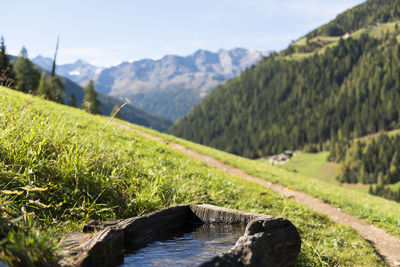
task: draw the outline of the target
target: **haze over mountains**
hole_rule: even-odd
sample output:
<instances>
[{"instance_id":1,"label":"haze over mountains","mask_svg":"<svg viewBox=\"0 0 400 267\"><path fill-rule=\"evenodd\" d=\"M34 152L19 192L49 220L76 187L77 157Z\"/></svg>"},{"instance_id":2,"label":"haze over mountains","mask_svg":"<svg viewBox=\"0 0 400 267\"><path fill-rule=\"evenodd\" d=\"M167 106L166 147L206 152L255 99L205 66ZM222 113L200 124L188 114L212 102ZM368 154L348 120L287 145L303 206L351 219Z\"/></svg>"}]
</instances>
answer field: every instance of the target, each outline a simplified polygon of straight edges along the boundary
<instances>
[{"instance_id":1,"label":"haze over mountains","mask_svg":"<svg viewBox=\"0 0 400 267\"><path fill-rule=\"evenodd\" d=\"M185 56L168 55L158 60L147 59L131 62L125 62L113 67L102 69L80 60L72 64L61 65L57 67L58 74L67 77L81 85L85 85L90 78L94 78L96 91L120 98L129 98L134 105L150 113L166 117L174 121L183 116L215 87L227 80L235 77L247 68L257 63L270 53L240 48L229 50L220 50L216 53L205 50L199 50L193 54ZM45 58L39 56L32 60L37 64L48 70L51 66L51 59Z\"/></svg>"}]
</instances>

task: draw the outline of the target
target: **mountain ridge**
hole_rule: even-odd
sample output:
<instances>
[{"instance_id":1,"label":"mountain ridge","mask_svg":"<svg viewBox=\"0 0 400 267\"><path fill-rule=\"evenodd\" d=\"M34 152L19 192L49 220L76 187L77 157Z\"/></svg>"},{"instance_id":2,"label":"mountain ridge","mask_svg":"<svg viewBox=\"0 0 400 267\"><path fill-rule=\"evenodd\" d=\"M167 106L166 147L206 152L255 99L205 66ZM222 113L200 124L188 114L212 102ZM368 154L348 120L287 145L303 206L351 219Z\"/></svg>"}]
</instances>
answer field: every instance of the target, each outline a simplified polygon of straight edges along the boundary
<instances>
[{"instance_id":1,"label":"mountain ridge","mask_svg":"<svg viewBox=\"0 0 400 267\"><path fill-rule=\"evenodd\" d=\"M95 91L119 98L129 98L133 105L155 115L166 117L173 121L183 116L197 103L219 84L238 75L245 69L260 61L263 57L268 56L270 52L263 52L241 48L235 48L230 50L220 49L216 52L200 49L186 56L174 55L166 55L159 59L152 59L146 58L130 62L125 61L115 66L104 68L94 66L82 60L69 64L64 64L57 66L57 73L68 78L84 87L90 78L95 81ZM32 60L47 70L51 69L52 59L38 56Z\"/></svg>"},{"instance_id":2,"label":"mountain ridge","mask_svg":"<svg viewBox=\"0 0 400 267\"><path fill-rule=\"evenodd\" d=\"M227 50L221 49L214 53L207 50L198 50L194 53L187 56L167 55L157 60L147 59L131 62L124 62L119 65L104 70L94 77L96 90L113 96L122 97L128 97L134 105L139 107L153 114L164 116L172 120L175 120L186 114L189 109L204 97L219 84L228 79L235 77L246 68L257 62L270 53L241 48L237 48L232 50Z\"/></svg>"},{"instance_id":3,"label":"mountain ridge","mask_svg":"<svg viewBox=\"0 0 400 267\"><path fill-rule=\"evenodd\" d=\"M72 63L62 64L58 64L56 70L57 75L65 77L69 79L83 87L87 84L87 82L91 79L104 68L93 65L81 59L79 59ZM32 59L32 62L46 70L51 71L53 59L49 58L39 55Z\"/></svg>"},{"instance_id":4,"label":"mountain ridge","mask_svg":"<svg viewBox=\"0 0 400 267\"><path fill-rule=\"evenodd\" d=\"M351 138L383 130L390 130L400 127L400 108L393 104L400 100L398 68L400 46L399 41L400 32L398 24L400 17L400 11L385 24L379 23L373 27L362 27L342 36L324 35L306 38L308 35L279 53L274 53L251 69L247 69L239 76L220 85L184 117L175 123L170 129L170 133L186 139L247 157L254 158L281 152L286 149L322 150L327 147L328 143L344 137ZM352 25L361 20L356 14L367 14L368 20L377 21L373 14L381 15L383 10L400 10L400 1L369 1L337 16L355 21ZM370 6L376 7L375 11L369 10Z\"/></svg>"}]
</instances>

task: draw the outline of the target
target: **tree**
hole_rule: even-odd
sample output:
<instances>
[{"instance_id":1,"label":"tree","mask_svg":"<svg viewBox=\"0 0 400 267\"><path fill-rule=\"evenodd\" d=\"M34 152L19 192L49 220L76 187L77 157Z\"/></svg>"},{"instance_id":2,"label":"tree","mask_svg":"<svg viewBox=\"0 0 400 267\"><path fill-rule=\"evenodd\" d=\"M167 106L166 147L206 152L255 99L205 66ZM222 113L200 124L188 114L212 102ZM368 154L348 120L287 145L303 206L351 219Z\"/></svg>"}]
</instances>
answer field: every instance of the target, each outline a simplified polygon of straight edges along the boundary
<instances>
[{"instance_id":1,"label":"tree","mask_svg":"<svg viewBox=\"0 0 400 267\"><path fill-rule=\"evenodd\" d=\"M43 71L40 78L39 84L37 90L37 94L44 97L45 99L53 101L59 103L63 103L64 89L64 81L59 77L55 76L48 78L45 72L46 71Z\"/></svg>"},{"instance_id":2,"label":"tree","mask_svg":"<svg viewBox=\"0 0 400 267\"><path fill-rule=\"evenodd\" d=\"M110 116L115 118L122 119L122 115L121 108L117 105L115 105L110 115Z\"/></svg>"},{"instance_id":3,"label":"tree","mask_svg":"<svg viewBox=\"0 0 400 267\"><path fill-rule=\"evenodd\" d=\"M6 53L6 48L4 38L5 37L1 36L0 45L0 62L1 80L2 84L9 84L14 83L15 75L14 71L13 70L13 66L10 62L9 56Z\"/></svg>"},{"instance_id":4,"label":"tree","mask_svg":"<svg viewBox=\"0 0 400 267\"><path fill-rule=\"evenodd\" d=\"M59 37L57 37L57 41L56 46L55 53L53 61L52 69L50 77L50 92L49 99L58 103L64 103L63 99L65 94L64 92L65 88L64 84L64 80L56 75L55 73L56 69L56 60L59 44Z\"/></svg>"},{"instance_id":5,"label":"tree","mask_svg":"<svg viewBox=\"0 0 400 267\"><path fill-rule=\"evenodd\" d=\"M45 71L42 71L42 72L39 83L37 90L37 94L46 98L48 98L50 95L50 87Z\"/></svg>"},{"instance_id":6,"label":"tree","mask_svg":"<svg viewBox=\"0 0 400 267\"><path fill-rule=\"evenodd\" d=\"M49 99L58 103L63 103L64 95L64 79L58 76L51 76L50 79L50 91L51 91Z\"/></svg>"},{"instance_id":7,"label":"tree","mask_svg":"<svg viewBox=\"0 0 400 267\"><path fill-rule=\"evenodd\" d=\"M59 44L59 35L57 38L56 48L54 57L53 62L51 74L51 77L54 77L55 76L56 64L56 60Z\"/></svg>"},{"instance_id":8,"label":"tree","mask_svg":"<svg viewBox=\"0 0 400 267\"><path fill-rule=\"evenodd\" d=\"M1 35L0 48L0 70L6 69L9 65L9 59L6 53L6 48L3 35L2 37Z\"/></svg>"},{"instance_id":9,"label":"tree","mask_svg":"<svg viewBox=\"0 0 400 267\"><path fill-rule=\"evenodd\" d=\"M90 80L84 89L84 91L85 95L83 100L82 107L84 109L88 112L94 114L100 114L99 107L100 109L100 104L98 100L97 99L97 94L94 89L94 85L93 80Z\"/></svg>"},{"instance_id":10,"label":"tree","mask_svg":"<svg viewBox=\"0 0 400 267\"><path fill-rule=\"evenodd\" d=\"M390 167L389 171L391 183L395 183L399 181L400 179L400 153L399 153L396 151L393 155L390 165Z\"/></svg>"},{"instance_id":11,"label":"tree","mask_svg":"<svg viewBox=\"0 0 400 267\"><path fill-rule=\"evenodd\" d=\"M72 92L68 100L68 105L72 107L77 107L77 102L74 94Z\"/></svg>"},{"instance_id":12,"label":"tree","mask_svg":"<svg viewBox=\"0 0 400 267\"><path fill-rule=\"evenodd\" d=\"M37 89L40 77L40 73L34 66L32 62L28 59L28 55L27 51L24 46L21 50L20 55L17 60L15 67L16 83L16 89L23 92L27 93L30 91L34 91Z\"/></svg>"}]
</instances>

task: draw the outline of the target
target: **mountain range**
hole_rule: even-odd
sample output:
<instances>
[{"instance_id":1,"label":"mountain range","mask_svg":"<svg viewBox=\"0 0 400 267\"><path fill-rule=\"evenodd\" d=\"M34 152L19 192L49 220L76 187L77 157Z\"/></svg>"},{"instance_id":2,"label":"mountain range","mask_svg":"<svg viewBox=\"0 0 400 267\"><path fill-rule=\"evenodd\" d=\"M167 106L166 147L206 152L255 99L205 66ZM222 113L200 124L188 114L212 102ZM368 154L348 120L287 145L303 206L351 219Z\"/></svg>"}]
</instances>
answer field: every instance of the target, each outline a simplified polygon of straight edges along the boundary
<instances>
[{"instance_id":1,"label":"mountain range","mask_svg":"<svg viewBox=\"0 0 400 267\"><path fill-rule=\"evenodd\" d=\"M65 85L65 93L64 102L66 103L72 93L75 96L78 107L81 107L84 96L83 87L76 82L80 80L80 84L85 85L87 82L100 68L94 66L81 60L79 60L74 63L57 66L56 71L57 75L64 77ZM166 131L171 126L172 122L166 118L151 114L148 113L141 109L128 104L120 111L123 119L130 122L161 131ZM101 114L108 116L116 105L121 106L125 101L99 92L97 97L100 103L100 110ZM37 66L39 70L44 70L48 72L51 70L53 60L39 56L32 60ZM9 57L15 62L18 58L14 56Z\"/></svg>"},{"instance_id":2,"label":"mountain range","mask_svg":"<svg viewBox=\"0 0 400 267\"><path fill-rule=\"evenodd\" d=\"M95 67L86 62L79 60L72 64L61 65L57 67L58 74L67 77L83 86L92 77L94 81L96 91L118 98L129 98L133 105L153 114L165 117L173 121L183 116L196 104L218 85L229 79L234 78L247 68L255 64L270 53L240 48L229 50L220 50L214 53L206 50L198 50L193 54L186 56L168 55L158 60L146 59L130 62L124 62L117 66L106 68ZM51 69L51 59L38 56L32 61L46 69Z\"/></svg>"},{"instance_id":3,"label":"mountain range","mask_svg":"<svg viewBox=\"0 0 400 267\"><path fill-rule=\"evenodd\" d=\"M326 149L336 140L350 139L382 131L400 128L400 61L400 1L384 0L370 0L338 15L334 20L299 39L281 52L272 54L260 62L253 68L247 69L237 77L218 86L183 118L177 121L169 130L174 135L236 154L252 158L256 158L281 152L287 149L303 149L307 151L316 151Z\"/></svg>"}]
</instances>

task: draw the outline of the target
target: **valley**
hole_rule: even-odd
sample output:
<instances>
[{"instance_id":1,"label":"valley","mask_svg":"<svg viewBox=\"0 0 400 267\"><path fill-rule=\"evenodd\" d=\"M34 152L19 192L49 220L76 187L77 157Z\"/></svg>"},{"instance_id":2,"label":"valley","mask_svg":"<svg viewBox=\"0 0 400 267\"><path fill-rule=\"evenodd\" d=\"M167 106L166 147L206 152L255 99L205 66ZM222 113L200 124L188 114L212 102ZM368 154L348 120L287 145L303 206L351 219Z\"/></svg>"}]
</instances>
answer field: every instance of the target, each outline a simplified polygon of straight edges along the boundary
<instances>
[{"instance_id":1,"label":"valley","mask_svg":"<svg viewBox=\"0 0 400 267\"><path fill-rule=\"evenodd\" d=\"M69 235L81 236L65 246L86 248L100 244L109 260L116 260L112 240L102 233L112 232L121 247L114 249L121 254L132 242L124 230L134 235L152 212L181 205L208 204L241 211L285 218L294 225L301 239L301 249L295 266L400 266L400 0L366 0L346 3L349 9L340 9L345 3L323 3L341 11L334 16L316 2L285 3L285 9L270 2L213 4L212 8L201 10L205 4L181 3L178 8L173 0L160 10L142 2L107 5L107 12L118 10L104 26L102 17L92 22L77 13L76 20L84 23L73 29L79 40L62 42L60 48L73 63L58 64L59 36L53 59L40 55L31 60L24 45L17 57L9 55L2 35L0 45L0 266L64 266L70 254L64 254L60 240ZM271 44L292 34L286 26L294 27L298 20L299 25L321 25L305 31L276 51L261 47L256 43ZM137 218L139 228L119 229L119 220ZM318 15L308 13L312 7L325 19L323 23L310 23ZM112 17L125 5L129 6L129 16ZM162 219L172 230L174 222L168 214ZM273 23L262 20L283 13ZM215 18L219 21L208 28L202 28ZM243 44L252 44L259 49L241 48ZM223 17L230 9L236 16ZM286 10L298 16L284 17ZM106 35L106 28L119 23ZM106 62L103 67L88 62ZM234 43L233 49L219 48ZM39 51L38 45L32 43L32 50ZM285 17L287 23L274 24ZM192 219L198 215L180 214ZM98 244L87 240L100 238ZM240 17L250 10L250 16ZM82 11L89 7L81 4ZM250 225L246 232L254 231ZM89 17L97 17L94 11Z\"/></svg>"},{"instance_id":2,"label":"valley","mask_svg":"<svg viewBox=\"0 0 400 267\"><path fill-rule=\"evenodd\" d=\"M235 77L245 70L258 62L270 53L238 48L230 50L221 50L214 52L203 50L199 50L189 56L167 55L158 60L144 59L131 62L124 62L116 66L105 68L94 66L86 62L79 60L72 64L64 64L57 66L59 75L66 77L83 86L92 78L95 83L95 87L97 92L117 98L129 98L134 106L156 116L160 116L174 121L182 117L196 104L217 86L227 80ZM39 56L32 61L47 70L51 69L52 59Z\"/></svg>"}]
</instances>

